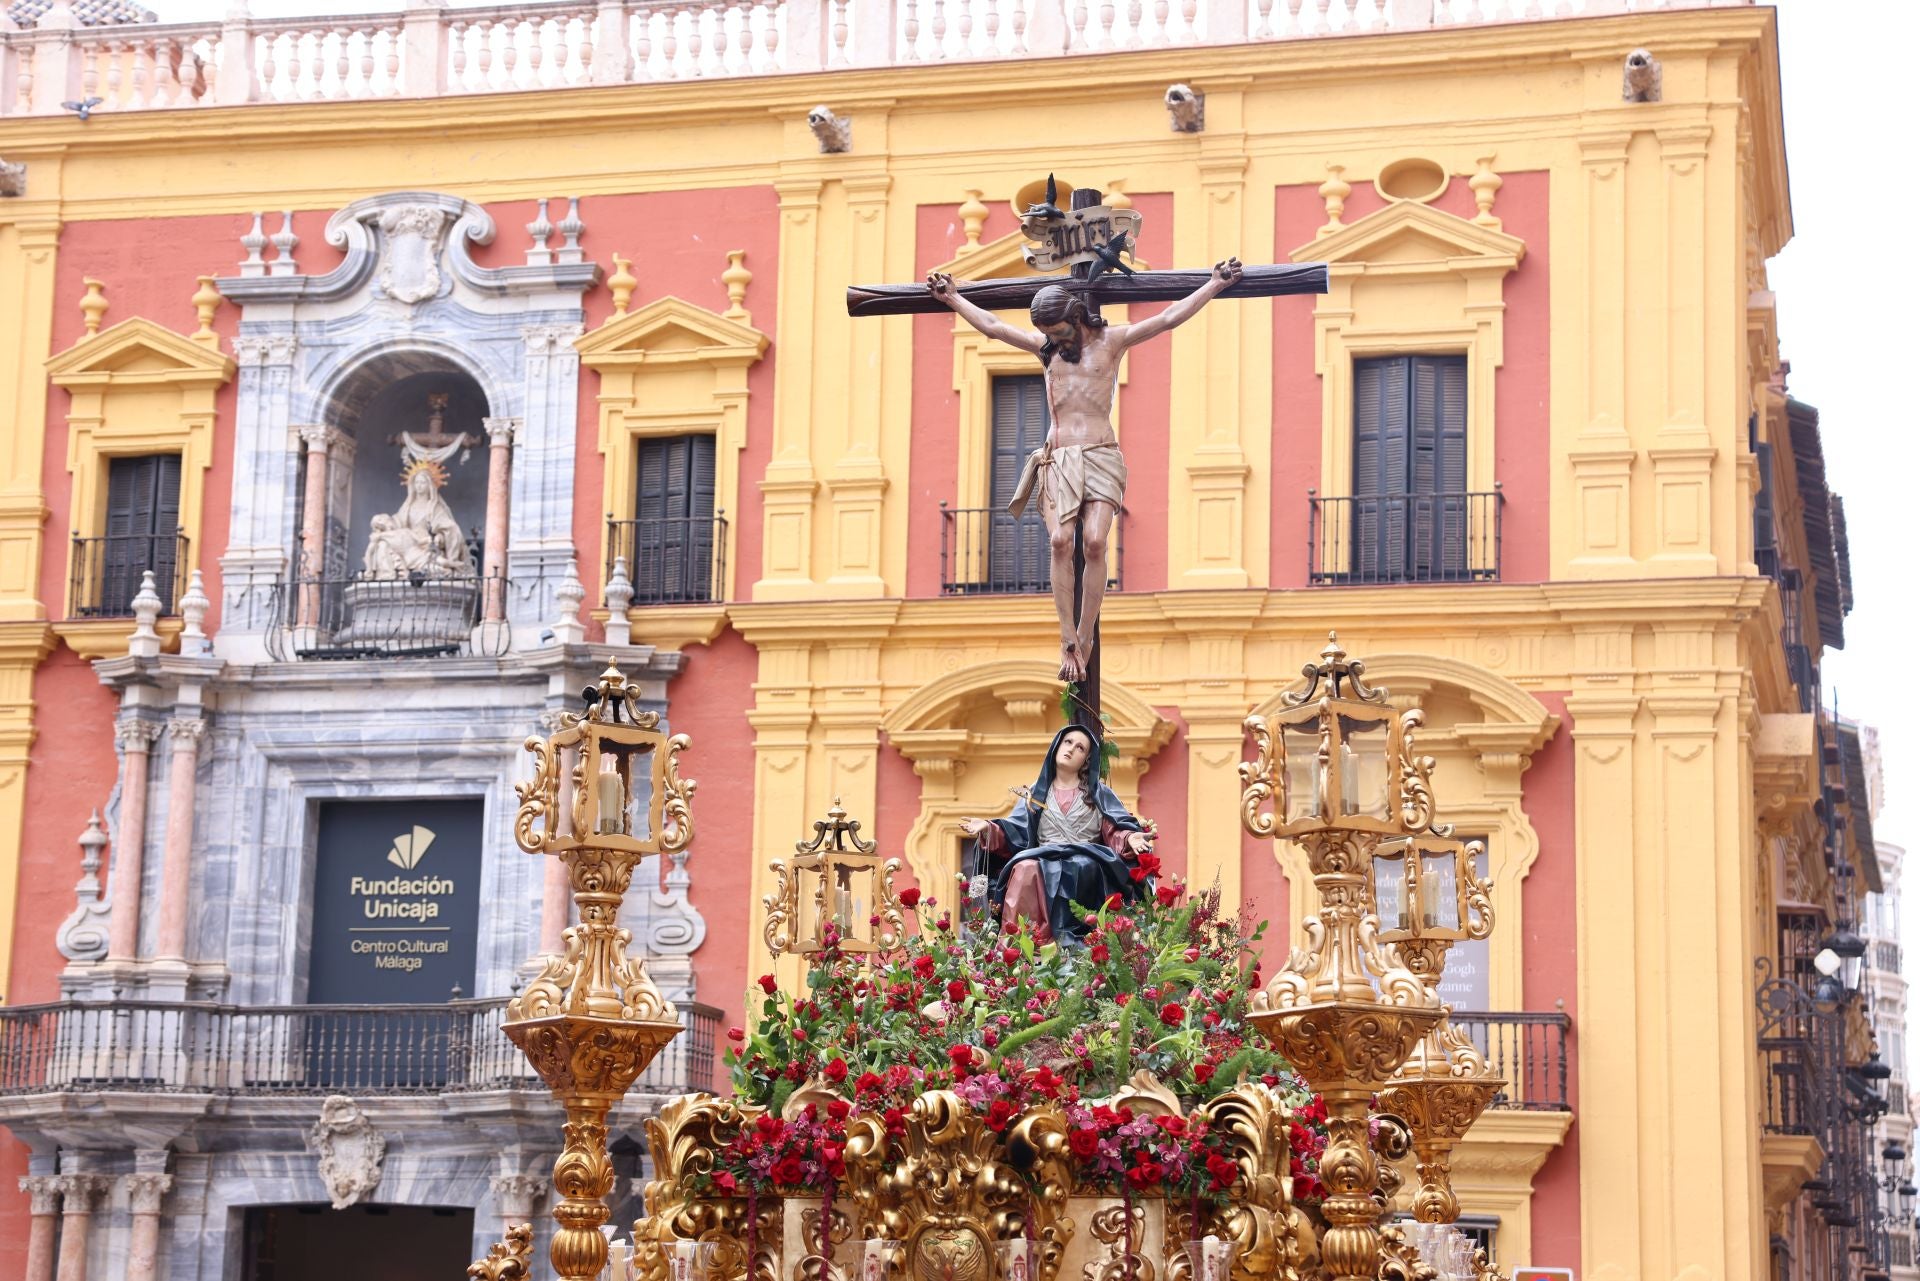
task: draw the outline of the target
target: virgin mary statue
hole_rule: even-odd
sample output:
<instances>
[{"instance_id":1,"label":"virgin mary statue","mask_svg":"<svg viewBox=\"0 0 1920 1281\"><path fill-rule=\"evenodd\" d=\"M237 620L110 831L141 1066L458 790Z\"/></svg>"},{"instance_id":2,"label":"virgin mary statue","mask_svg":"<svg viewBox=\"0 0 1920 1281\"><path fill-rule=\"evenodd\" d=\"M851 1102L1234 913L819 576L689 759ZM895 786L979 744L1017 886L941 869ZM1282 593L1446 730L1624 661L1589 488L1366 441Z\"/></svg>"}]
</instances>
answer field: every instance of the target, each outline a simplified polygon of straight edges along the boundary
<instances>
[{"instance_id":1,"label":"virgin mary statue","mask_svg":"<svg viewBox=\"0 0 1920 1281\"><path fill-rule=\"evenodd\" d=\"M413 577L447 578L472 576L472 558L458 524L439 491L444 475L432 461L414 460L404 473L408 496L393 515L376 515L372 520L364 561L365 575L375 578Z\"/></svg>"},{"instance_id":2,"label":"virgin mary statue","mask_svg":"<svg viewBox=\"0 0 1920 1281\"><path fill-rule=\"evenodd\" d=\"M1153 837L1098 777L1098 745L1089 730L1070 725L1055 735L1035 784L1007 819L964 819L963 830L977 839L996 871L989 893L1008 929L1022 916L1032 921L1036 941L1045 942L1057 937L1078 938L1086 933L1085 914L1116 894L1131 902L1145 891L1148 878L1139 859L1151 851Z\"/></svg>"}]
</instances>

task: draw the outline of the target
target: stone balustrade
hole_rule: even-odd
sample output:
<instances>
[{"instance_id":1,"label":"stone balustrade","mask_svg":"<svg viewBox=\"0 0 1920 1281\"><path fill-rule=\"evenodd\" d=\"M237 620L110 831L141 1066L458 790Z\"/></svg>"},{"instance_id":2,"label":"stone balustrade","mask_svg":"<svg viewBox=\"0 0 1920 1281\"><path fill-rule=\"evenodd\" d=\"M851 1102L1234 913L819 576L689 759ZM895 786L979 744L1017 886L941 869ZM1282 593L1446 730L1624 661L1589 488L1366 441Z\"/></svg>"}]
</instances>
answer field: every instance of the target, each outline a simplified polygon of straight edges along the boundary
<instances>
[{"instance_id":1,"label":"stone balustrade","mask_svg":"<svg viewBox=\"0 0 1920 1281\"><path fill-rule=\"evenodd\" d=\"M17 30L0 14L0 116L60 114L66 103L99 99L89 110L100 113L252 104L513 92L582 86L1079 54L1197 44L1234 44L1752 3L1748 0L551 0L519 5L445 7L436 0L411 0L403 10L312 18L256 19L239 4L221 22L80 27L65 3L56 4L32 30Z\"/></svg>"}]
</instances>

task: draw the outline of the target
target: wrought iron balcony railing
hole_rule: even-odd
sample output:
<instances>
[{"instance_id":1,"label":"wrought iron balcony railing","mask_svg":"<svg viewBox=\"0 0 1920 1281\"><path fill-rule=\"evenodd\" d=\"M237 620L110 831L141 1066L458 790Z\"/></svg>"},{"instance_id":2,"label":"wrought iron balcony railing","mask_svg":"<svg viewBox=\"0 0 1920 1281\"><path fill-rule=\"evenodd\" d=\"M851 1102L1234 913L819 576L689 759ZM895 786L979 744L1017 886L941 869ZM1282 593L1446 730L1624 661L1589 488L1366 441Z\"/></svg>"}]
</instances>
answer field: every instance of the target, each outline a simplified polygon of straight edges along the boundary
<instances>
[{"instance_id":1,"label":"wrought iron balcony railing","mask_svg":"<svg viewBox=\"0 0 1920 1281\"><path fill-rule=\"evenodd\" d=\"M1309 496L1309 582L1315 585L1352 585L1438 582L1453 583L1496 581L1500 578L1502 494L1497 487L1493 492L1472 492L1334 497Z\"/></svg>"},{"instance_id":2,"label":"wrought iron balcony railing","mask_svg":"<svg viewBox=\"0 0 1920 1281\"><path fill-rule=\"evenodd\" d=\"M619 520L608 517L606 574L611 579L615 558L625 558L634 592L632 606L712 602L724 599L727 522L722 511L710 517L662 518Z\"/></svg>"},{"instance_id":3,"label":"wrought iron balcony railing","mask_svg":"<svg viewBox=\"0 0 1920 1281\"><path fill-rule=\"evenodd\" d=\"M1051 589L1051 550L1049 533L1038 511L1030 509L1018 519L999 508L951 508L942 502L941 593L947 595L1048 593ZM1109 591L1121 590L1123 580L1125 508L1116 515L1109 539Z\"/></svg>"},{"instance_id":4,"label":"wrought iron balcony railing","mask_svg":"<svg viewBox=\"0 0 1920 1281\"><path fill-rule=\"evenodd\" d=\"M1456 1010L1449 1016L1452 1023L1464 1031L1506 1083L1490 1106L1497 1109L1548 1111L1570 1111L1567 1084L1567 1038L1571 1018L1564 1012L1485 1012Z\"/></svg>"},{"instance_id":5,"label":"wrought iron balcony railing","mask_svg":"<svg viewBox=\"0 0 1920 1281\"><path fill-rule=\"evenodd\" d=\"M1874 968L1896 975L1901 972L1901 949L1900 944L1883 940L1874 943Z\"/></svg>"},{"instance_id":6,"label":"wrought iron balcony railing","mask_svg":"<svg viewBox=\"0 0 1920 1281\"><path fill-rule=\"evenodd\" d=\"M498 656L510 645L510 629L503 623L482 621L502 614L498 607L512 586L502 577L443 577L359 578L293 577L268 585L267 651L277 661L327 661L441 657L467 655Z\"/></svg>"},{"instance_id":7,"label":"wrought iron balcony railing","mask_svg":"<svg viewBox=\"0 0 1920 1281\"><path fill-rule=\"evenodd\" d=\"M520 1088L546 1090L501 1029L505 1000L454 1001L443 1005L257 1007L160 1002L68 1002L0 1009L0 1096L99 1090L263 1096L328 1094L401 1095ZM679 1007L687 1030L668 1045L633 1088L640 1093L675 1094L712 1088L719 1009L685 1002Z\"/></svg>"},{"instance_id":8,"label":"wrought iron balcony railing","mask_svg":"<svg viewBox=\"0 0 1920 1281\"><path fill-rule=\"evenodd\" d=\"M163 616L173 614L191 568L188 536L183 532L149 535L119 535L72 539L70 562L70 616L77 619L133 617L132 599L139 592L144 573L152 570Z\"/></svg>"}]
</instances>

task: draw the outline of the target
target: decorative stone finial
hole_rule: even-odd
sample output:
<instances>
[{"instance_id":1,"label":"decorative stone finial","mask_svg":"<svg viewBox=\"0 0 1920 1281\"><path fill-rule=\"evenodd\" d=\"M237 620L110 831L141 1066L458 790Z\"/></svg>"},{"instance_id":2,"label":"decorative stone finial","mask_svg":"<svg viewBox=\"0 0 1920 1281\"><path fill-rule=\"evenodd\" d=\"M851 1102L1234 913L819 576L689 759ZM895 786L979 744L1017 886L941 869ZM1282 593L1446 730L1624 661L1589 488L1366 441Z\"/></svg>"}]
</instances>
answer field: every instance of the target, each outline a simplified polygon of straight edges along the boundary
<instances>
[{"instance_id":1,"label":"decorative stone finial","mask_svg":"<svg viewBox=\"0 0 1920 1281\"><path fill-rule=\"evenodd\" d=\"M219 339L212 327L212 320L223 298L214 285L215 277L210 275L197 276L198 287L191 300L197 312L198 328L191 336L193 340L218 349Z\"/></svg>"},{"instance_id":2,"label":"decorative stone finial","mask_svg":"<svg viewBox=\"0 0 1920 1281\"><path fill-rule=\"evenodd\" d=\"M743 265L746 250L730 250L727 254L729 265L722 273L721 279L727 291L729 303L725 316L743 323L750 323L750 315L744 306L746 291L753 278L753 273Z\"/></svg>"},{"instance_id":3,"label":"decorative stone finial","mask_svg":"<svg viewBox=\"0 0 1920 1281\"><path fill-rule=\"evenodd\" d=\"M580 617L581 607L586 597L586 591L579 577L577 559L569 559L563 580L553 589L559 615L553 627L555 639L562 644L579 644L584 642L585 629Z\"/></svg>"},{"instance_id":4,"label":"decorative stone finial","mask_svg":"<svg viewBox=\"0 0 1920 1281\"><path fill-rule=\"evenodd\" d=\"M105 284L101 280L89 277L83 279L85 294L79 304L83 314L84 337L92 337L99 332L102 318L110 305L104 294Z\"/></svg>"},{"instance_id":5,"label":"decorative stone finial","mask_svg":"<svg viewBox=\"0 0 1920 1281\"><path fill-rule=\"evenodd\" d=\"M240 242L248 254L240 264L240 275L244 278L267 276L267 265L262 254L269 241L263 228L263 213L254 212L250 230L241 237Z\"/></svg>"},{"instance_id":6,"label":"decorative stone finial","mask_svg":"<svg viewBox=\"0 0 1920 1281\"><path fill-rule=\"evenodd\" d=\"M81 876L76 885L77 906L56 931L56 947L69 961L96 961L106 953L108 909L101 901L100 870L108 841L99 812L95 808L78 843L81 853Z\"/></svg>"},{"instance_id":7,"label":"decorative stone finial","mask_svg":"<svg viewBox=\"0 0 1920 1281\"><path fill-rule=\"evenodd\" d=\"M1102 203L1110 208L1121 209L1130 209L1135 206L1129 195L1123 189L1124 179L1116 178L1109 181L1108 190L1102 197Z\"/></svg>"},{"instance_id":8,"label":"decorative stone finial","mask_svg":"<svg viewBox=\"0 0 1920 1281\"><path fill-rule=\"evenodd\" d=\"M1504 182L1492 168L1495 156L1490 154L1476 158L1476 172L1468 179L1468 185L1474 195L1479 210L1472 221L1478 225L1495 230L1502 229L1502 220L1493 214L1493 208L1497 193Z\"/></svg>"},{"instance_id":9,"label":"decorative stone finial","mask_svg":"<svg viewBox=\"0 0 1920 1281\"><path fill-rule=\"evenodd\" d=\"M210 641L204 630L204 620L211 606L210 598L205 594L202 572L195 568L191 573L187 590L178 603L183 622L180 649L181 655L198 657L208 653L211 647Z\"/></svg>"},{"instance_id":10,"label":"decorative stone finial","mask_svg":"<svg viewBox=\"0 0 1920 1281\"><path fill-rule=\"evenodd\" d=\"M552 252L548 244L553 228L548 216L548 198L540 198L537 202L537 216L525 226L531 242L526 254L526 266L549 266L552 262Z\"/></svg>"},{"instance_id":11,"label":"decorative stone finial","mask_svg":"<svg viewBox=\"0 0 1920 1281\"><path fill-rule=\"evenodd\" d=\"M579 243L584 232L584 223L579 214L579 197L568 197L568 214L556 225L564 240L556 255L556 262L563 265L576 265L583 261L583 252Z\"/></svg>"},{"instance_id":12,"label":"decorative stone finial","mask_svg":"<svg viewBox=\"0 0 1920 1281\"><path fill-rule=\"evenodd\" d=\"M616 253L612 256L616 271L607 279L613 300L613 317L619 317L626 315L633 294L637 288L638 280L630 271L632 260Z\"/></svg>"},{"instance_id":13,"label":"decorative stone finial","mask_svg":"<svg viewBox=\"0 0 1920 1281\"><path fill-rule=\"evenodd\" d=\"M966 200L962 202L957 211L963 225L967 248L976 247L980 244L983 226L990 213L989 207L983 202L983 192L979 189L966 189Z\"/></svg>"},{"instance_id":14,"label":"decorative stone finial","mask_svg":"<svg viewBox=\"0 0 1920 1281\"><path fill-rule=\"evenodd\" d=\"M139 658L153 658L158 656L161 642L155 626L164 605L158 594L154 574L150 569L142 572L140 587L130 603L137 623L129 638L129 655Z\"/></svg>"},{"instance_id":15,"label":"decorative stone finial","mask_svg":"<svg viewBox=\"0 0 1920 1281\"><path fill-rule=\"evenodd\" d=\"M605 638L608 645L630 645L630 624L627 612L634 594L625 557L616 557L605 591L605 605L609 612L605 627Z\"/></svg>"},{"instance_id":16,"label":"decorative stone finial","mask_svg":"<svg viewBox=\"0 0 1920 1281\"><path fill-rule=\"evenodd\" d=\"M1318 189L1318 194L1324 199L1327 221L1316 233L1317 238L1332 234L1344 225L1341 220L1344 213L1345 202L1352 189L1351 184L1344 180L1344 166L1330 163L1326 167L1328 176Z\"/></svg>"},{"instance_id":17,"label":"decorative stone finial","mask_svg":"<svg viewBox=\"0 0 1920 1281\"><path fill-rule=\"evenodd\" d=\"M273 276L291 276L299 273L294 257L294 251L299 241L293 230L291 210L282 213L282 227L270 238L276 250L276 257L269 265L269 274Z\"/></svg>"}]
</instances>

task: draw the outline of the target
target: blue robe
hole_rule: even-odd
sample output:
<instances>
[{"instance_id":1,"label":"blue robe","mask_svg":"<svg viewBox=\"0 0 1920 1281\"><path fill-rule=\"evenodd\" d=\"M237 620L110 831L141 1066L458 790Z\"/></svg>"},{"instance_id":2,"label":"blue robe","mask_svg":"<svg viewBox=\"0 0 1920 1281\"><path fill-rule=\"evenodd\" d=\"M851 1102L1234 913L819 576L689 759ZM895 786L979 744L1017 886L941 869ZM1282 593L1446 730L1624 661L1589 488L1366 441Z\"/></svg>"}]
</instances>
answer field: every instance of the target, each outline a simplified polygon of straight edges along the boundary
<instances>
[{"instance_id":1,"label":"blue robe","mask_svg":"<svg viewBox=\"0 0 1920 1281\"><path fill-rule=\"evenodd\" d=\"M1041 805L1052 804L1056 757L1062 738L1072 726L1055 735L1030 795L1009 817L992 821L1002 838L989 851L1006 859L995 875L989 893L997 911L1003 902L1011 869L1023 861L1036 864L1048 907L1049 925L1056 938L1079 938L1088 931L1084 917L1117 892L1125 901L1136 901L1151 888L1147 881L1134 881L1135 860L1098 841L1040 842ZM1109 786L1097 784L1093 799L1100 818L1122 833L1142 832L1146 828L1124 807ZM1098 747L1086 768L1098 769Z\"/></svg>"}]
</instances>

